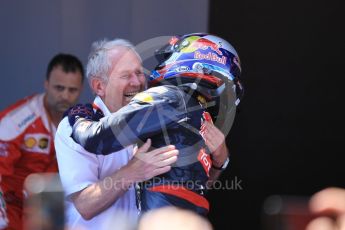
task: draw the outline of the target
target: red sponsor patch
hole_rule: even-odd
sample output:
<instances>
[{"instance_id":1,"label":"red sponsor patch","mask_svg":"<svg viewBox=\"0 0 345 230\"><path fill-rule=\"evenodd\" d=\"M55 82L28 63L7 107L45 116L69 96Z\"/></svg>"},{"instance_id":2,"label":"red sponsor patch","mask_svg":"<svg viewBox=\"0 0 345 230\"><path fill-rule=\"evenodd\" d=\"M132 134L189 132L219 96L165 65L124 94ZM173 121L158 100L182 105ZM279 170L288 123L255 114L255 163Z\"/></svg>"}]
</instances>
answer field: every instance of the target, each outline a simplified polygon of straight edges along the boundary
<instances>
[{"instance_id":1,"label":"red sponsor patch","mask_svg":"<svg viewBox=\"0 0 345 230\"><path fill-rule=\"evenodd\" d=\"M211 167L211 160L210 155L206 153L204 148L202 148L199 152L198 159L199 161L202 165L207 175L208 176L209 176L209 172Z\"/></svg>"}]
</instances>

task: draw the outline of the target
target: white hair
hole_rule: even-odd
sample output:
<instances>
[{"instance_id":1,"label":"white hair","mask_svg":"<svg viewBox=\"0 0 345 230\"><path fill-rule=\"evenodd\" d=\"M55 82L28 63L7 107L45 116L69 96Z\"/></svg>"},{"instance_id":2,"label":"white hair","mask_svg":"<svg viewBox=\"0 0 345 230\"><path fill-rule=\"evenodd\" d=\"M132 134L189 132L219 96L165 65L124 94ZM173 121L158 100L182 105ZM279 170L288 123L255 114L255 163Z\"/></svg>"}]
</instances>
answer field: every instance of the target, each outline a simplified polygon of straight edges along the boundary
<instances>
[{"instance_id":1,"label":"white hair","mask_svg":"<svg viewBox=\"0 0 345 230\"><path fill-rule=\"evenodd\" d=\"M108 79L108 75L111 70L112 63L108 55L108 51L118 48L124 47L129 49L133 51L138 57L141 60L140 56L136 51L134 46L128 41L124 39L115 39L110 41L105 39L98 41L94 42L91 47L91 51L89 55L88 60L86 71L86 76L90 84L93 78L100 78L106 83Z\"/></svg>"}]
</instances>

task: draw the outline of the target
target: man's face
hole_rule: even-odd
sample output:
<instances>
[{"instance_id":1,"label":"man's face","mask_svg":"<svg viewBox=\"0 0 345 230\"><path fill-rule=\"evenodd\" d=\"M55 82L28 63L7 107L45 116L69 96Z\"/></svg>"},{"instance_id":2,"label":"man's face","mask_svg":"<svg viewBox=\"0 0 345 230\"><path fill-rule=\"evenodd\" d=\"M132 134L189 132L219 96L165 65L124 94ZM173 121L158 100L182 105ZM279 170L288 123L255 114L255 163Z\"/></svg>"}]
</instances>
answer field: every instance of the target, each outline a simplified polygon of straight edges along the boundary
<instances>
[{"instance_id":1,"label":"man's face","mask_svg":"<svg viewBox=\"0 0 345 230\"><path fill-rule=\"evenodd\" d=\"M128 104L131 99L138 93L144 90L146 81L141 61L136 54L132 51L126 48L121 48L109 52L109 56L112 61L112 68L110 72L108 77L108 81L103 90L103 96L101 96L105 104L111 112L115 112L124 106Z\"/></svg>"},{"instance_id":2,"label":"man's face","mask_svg":"<svg viewBox=\"0 0 345 230\"><path fill-rule=\"evenodd\" d=\"M67 72L69 73L64 72L62 66L55 66L49 75L49 79L45 81L46 96L45 101L48 110L52 110L55 112L63 113L64 112L77 101L82 89L82 75L79 71L75 72Z\"/></svg>"}]
</instances>

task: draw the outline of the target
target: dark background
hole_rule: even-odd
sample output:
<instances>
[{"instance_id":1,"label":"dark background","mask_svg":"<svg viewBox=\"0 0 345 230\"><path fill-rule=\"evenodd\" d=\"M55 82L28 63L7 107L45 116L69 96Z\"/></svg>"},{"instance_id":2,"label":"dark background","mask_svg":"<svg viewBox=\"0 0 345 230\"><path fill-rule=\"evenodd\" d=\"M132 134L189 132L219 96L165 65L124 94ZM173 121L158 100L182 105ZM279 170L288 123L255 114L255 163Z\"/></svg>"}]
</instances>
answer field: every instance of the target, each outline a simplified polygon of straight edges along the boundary
<instances>
[{"instance_id":1,"label":"dark background","mask_svg":"<svg viewBox=\"0 0 345 230\"><path fill-rule=\"evenodd\" d=\"M227 139L231 154L231 167L226 170L222 177L222 181L240 179L243 190L214 190L209 194L212 202L210 218L216 229L262 229L261 217L263 201L270 195L274 194L299 196L308 198L317 191L327 186L345 186L344 176L345 170L343 158L345 151L344 118L344 44L343 34L345 18L345 9L342 1L278 1L270 0L254 1L244 0L242 1L210 1L210 10L209 31L230 41L237 50L241 58L243 73L242 77L246 92L238 110L234 125Z\"/></svg>"}]
</instances>

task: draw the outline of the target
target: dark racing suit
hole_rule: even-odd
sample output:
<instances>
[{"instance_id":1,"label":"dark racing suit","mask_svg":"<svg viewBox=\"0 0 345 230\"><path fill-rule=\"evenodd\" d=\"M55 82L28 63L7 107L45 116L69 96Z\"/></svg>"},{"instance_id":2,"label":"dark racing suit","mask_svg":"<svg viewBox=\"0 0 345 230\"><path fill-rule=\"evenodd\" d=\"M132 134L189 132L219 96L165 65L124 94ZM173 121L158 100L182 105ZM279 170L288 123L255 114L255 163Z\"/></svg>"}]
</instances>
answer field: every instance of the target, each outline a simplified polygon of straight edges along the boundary
<instances>
[{"instance_id":1,"label":"dark racing suit","mask_svg":"<svg viewBox=\"0 0 345 230\"><path fill-rule=\"evenodd\" d=\"M170 171L140 184L140 194L139 201L142 211L171 205L192 210L204 215L208 212L209 204L204 195L206 184L209 177L209 170L211 166L210 156L207 152L204 142L199 132L205 110L196 98L188 94L188 89L169 85L154 87L136 95L129 104L110 116L104 117L97 122L91 122L79 118L73 127L73 139L91 153L106 155L119 150L126 146L137 143L143 143L149 137L152 141L152 147L156 148L168 145L175 145L179 152L178 159Z\"/></svg>"}]
</instances>

